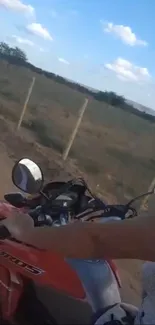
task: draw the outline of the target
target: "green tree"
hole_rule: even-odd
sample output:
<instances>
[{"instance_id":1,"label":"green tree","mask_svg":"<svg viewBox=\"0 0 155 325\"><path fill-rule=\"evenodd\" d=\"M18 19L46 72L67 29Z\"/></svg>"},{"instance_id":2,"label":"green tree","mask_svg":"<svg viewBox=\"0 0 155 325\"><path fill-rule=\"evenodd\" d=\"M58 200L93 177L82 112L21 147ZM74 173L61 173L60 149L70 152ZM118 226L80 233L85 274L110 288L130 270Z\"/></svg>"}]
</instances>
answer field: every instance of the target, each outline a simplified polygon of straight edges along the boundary
<instances>
[{"instance_id":1,"label":"green tree","mask_svg":"<svg viewBox=\"0 0 155 325\"><path fill-rule=\"evenodd\" d=\"M10 60L13 59L15 63L22 62L27 62L28 60L26 55L25 52L18 47L12 48L14 47L10 47L7 43L3 42L0 42L0 53L2 56L7 58L8 60L10 57Z\"/></svg>"},{"instance_id":2,"label":"green tree","mask_svg":"<svg viewBox=\"0 0 155 325\"><path fill-rule=\"evenodd\" d=\"M105 102L113 106L121 106L121 107L125 104L125 100L124 97L121 96L116 94L115 92L111 92L105 91L106 92L100 91L99 92L95 94L95 98L96 100Z\"/></svg>"},{"instance_id":3,"label":"green tree","mask_svg":"<svg viewBox=\"0 0 155 325\"><path fill-rule=\"evenodd\" d=\"M109 92L109 101L112 106L117 106L121 107L125 104L125 100L123 96L117 95L117 94L113 92Z\"/></svg>"},{"instance_id":4,"label":"green tree","mask_svg":"<svg viewBox=\"0 0 155 325\"><path fill-rule=\"evenodd\" d=\"M22 61L27 62L28 60L26 55L25 52L18 47L14 47L16 48L12 48L11 51L11 55L17 59L18 62L18 60Z\"/></svg>"},{"instance_id":5,"label":"green tree","mask_svg":"<svg viewBox=\"0 0 155 325\"><path fill-rule=\"evenodd\" d=\"M0 42L0 54L8 56L11 54L11 49L8 44L7 44L4 42Z\"/></svg>"}]
</instances>

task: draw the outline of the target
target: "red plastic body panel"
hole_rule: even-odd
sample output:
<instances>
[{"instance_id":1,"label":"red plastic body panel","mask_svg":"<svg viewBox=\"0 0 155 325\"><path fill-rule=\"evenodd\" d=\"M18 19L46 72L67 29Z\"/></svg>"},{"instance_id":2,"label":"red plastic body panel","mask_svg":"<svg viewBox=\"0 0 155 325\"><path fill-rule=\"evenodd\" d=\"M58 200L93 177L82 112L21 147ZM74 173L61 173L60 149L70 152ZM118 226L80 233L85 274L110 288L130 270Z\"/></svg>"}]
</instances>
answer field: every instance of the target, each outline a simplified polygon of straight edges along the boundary
<instances>
[{"instance_id":1,"label":"red plastic body panel","mask_svg":"<svg viewBox=\"0 0 155 325\"><path fill-rule=\"evenodd\" d=\"M0 303L3 316L7 319L11 318L18 304L18 300L22 294L23 288L22 278L29 278L38 283L50 287L50 286L76 299L85 299L85 293L82 285L76 273L65 261L61 256L52 252L42 251L26 245L9 240L0 241L0 292L2 293L0 296ZM11 218L11 211L15 209L15 208L8 204L1 202L0 205L0 216L4 216L9 210ZM108 261L109 264L117 278L115 265Z\"/></svg>"},{"instance_id":2,"label":"red plastic body panel","mask_svg":"<svg viewBox=\"0 0 155 325\"><path fill-rule=\"evenodd\" d=\"M12 270L15 273L20 274L24 276L40 283L41 284L50 286L67 294L76 298L83 299L85 296L84 291L79 279L75 272L65 261L61 256L52 252L41 251L32 247L22 244L14 242L10 240L6 240L4 241L0 241L0 265ZM34 267L40 269L40 274L36 274L31 272L27 269L20 266L20 263L16 264L11 259L6 256L4 258L4 252ZM0 203L0 215L3 216L9 211L11 212L15 208L9 205L10 204Z\"/></svg>"}]
</instances>

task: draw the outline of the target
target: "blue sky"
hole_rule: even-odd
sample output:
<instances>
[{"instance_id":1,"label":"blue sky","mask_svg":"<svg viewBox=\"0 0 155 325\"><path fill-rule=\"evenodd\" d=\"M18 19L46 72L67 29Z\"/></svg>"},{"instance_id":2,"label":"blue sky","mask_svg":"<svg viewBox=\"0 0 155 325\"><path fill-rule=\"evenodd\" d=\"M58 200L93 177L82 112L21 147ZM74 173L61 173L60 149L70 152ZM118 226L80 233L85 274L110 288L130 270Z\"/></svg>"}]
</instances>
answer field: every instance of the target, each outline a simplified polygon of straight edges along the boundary
<instances>
[{"instance_id":1,"label":"blue sky","mask_svg":"<svg viewBox=\"0 0 155 325\"><path fill-rule=\"evenodd\" d=\"M155 0L129 0L50 0L0 0L0 20L1 24L0 35L0 41L5 41L12 45L21 47L26 53L30 62L45 69L94 88L104 90L112 90L126 97L151 107L155 109L155 99L154 95L155 85L155 66L154 62L155 52L155 39L154 35L155 25Z\"/></svg>"}]
</instances>

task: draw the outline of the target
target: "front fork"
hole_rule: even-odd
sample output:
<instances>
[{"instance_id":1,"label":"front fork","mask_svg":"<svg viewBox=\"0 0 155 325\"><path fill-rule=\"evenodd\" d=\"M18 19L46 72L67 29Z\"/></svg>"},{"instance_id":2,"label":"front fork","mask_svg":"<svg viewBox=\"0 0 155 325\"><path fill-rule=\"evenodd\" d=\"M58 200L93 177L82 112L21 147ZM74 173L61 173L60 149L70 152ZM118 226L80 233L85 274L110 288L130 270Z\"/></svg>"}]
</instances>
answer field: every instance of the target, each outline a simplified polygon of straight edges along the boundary
<instances>
[{"instance_id":1,"label":"front fork","mask_svg":"<svg viewBox=\"0 0 155 325\"><path fill-rule=\"evenodd\" d=\"M82 284L85 291L88 302L92 308L93 312L97 312L99 310L115 304L121 302L121 298L120 296L118 284L115 276L108 263L104 260L96 260L66 259L67 263L75 270Z\"/></svg>"}]
</instances>

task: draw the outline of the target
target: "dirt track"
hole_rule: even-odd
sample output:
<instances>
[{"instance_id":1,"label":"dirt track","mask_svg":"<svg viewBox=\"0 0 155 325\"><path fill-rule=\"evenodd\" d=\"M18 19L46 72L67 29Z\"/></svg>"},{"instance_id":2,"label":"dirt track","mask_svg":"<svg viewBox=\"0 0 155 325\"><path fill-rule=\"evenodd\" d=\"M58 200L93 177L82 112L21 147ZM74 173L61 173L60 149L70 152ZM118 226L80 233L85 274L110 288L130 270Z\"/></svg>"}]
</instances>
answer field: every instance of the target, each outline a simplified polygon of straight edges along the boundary
<instances>
[{"instance_id":1,"label":"dirt track","mask_svg":"<svg viewBox=\"0 0 155 325\"><path fill-rule=\"evenodd\" d=\"M45 299L47 300L48 304L52 305L53 314L58 317L60 323L68 323L88 323L90 315L90 309L85 305L74 302L67 298L54 292L53 293L51 301L51 293L48 299L48 291L47 289ZM141 263L137 261L118 261L118 265L120 269L120 272L123 284L122 296L124 301L129 302L135 304L139 304L140 290L139 275L140 265ZM13 163L12 159L8 155L3 144L0 144L0 176L1 184L4 184L0 188L0 197L3 198L3 194L8 191L15 190L15 188L12 184L11 177L11 171ZM44 293L41 289L37 292L43 297Z\"/></svg>"}]
</instances>

